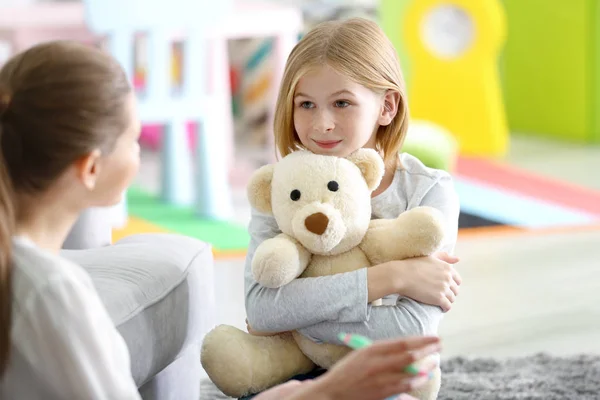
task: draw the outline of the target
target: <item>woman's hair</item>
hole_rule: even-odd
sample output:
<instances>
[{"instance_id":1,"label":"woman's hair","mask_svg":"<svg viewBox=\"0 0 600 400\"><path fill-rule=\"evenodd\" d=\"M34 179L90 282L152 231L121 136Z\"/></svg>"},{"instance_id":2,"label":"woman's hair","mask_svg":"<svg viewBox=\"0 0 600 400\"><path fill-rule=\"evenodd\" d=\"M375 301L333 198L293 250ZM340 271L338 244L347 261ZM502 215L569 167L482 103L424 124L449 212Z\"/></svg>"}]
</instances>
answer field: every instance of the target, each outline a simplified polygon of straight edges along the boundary
<instances>
[{"instance_id":1,"label":"woman's hair","mask_svg":"<svg viewBox=\"0 0 600 400\"><path fill-rule=\"evenodd\" d=\"M400 97L397 114L389 126L381 126L376 135L377 149L383 151L386 163L395 163L407 131L409 116L404 81L400 68L399 59L394 47L380 27L375 22L360 18L353 18L343 21L324 22L318 25L304 36L292 51L287 61L277 101L274 122L275 143L282 157L303 147L295 130L293 120L293 101L296 87L301 77L313 68L328 65L352 80L374 91L382 94L389 90L398 92Z\"/></svg>"},{"instance_id":2,"label":"woman's hair","mask_svg":"<svg viewBox=\"0 0 600 400\"><path fill-rule=\"evenodd\" d=\"M126 104L131 88L128 79L120 65L106 53L86 45L64 41L46 43L36 46L13 57L0 69L0 375L5 371L9 355L12 299L11 286L11 251L13 230L17 213L16 198L19 194L34 195L46 190L74 163L97 148L107 155L114 149L118 137L126 130L129 123Z\"/></svg>"}]
</instances>

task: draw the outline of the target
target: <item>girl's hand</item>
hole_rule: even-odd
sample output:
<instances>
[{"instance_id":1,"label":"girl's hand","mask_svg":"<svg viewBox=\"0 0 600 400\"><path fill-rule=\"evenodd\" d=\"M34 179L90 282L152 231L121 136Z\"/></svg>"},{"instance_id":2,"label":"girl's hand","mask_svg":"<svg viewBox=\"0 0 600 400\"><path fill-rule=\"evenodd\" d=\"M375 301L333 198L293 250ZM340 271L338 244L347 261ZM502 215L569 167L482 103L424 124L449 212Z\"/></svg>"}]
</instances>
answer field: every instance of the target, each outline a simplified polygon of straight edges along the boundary
<instances>
[{"instance_id":1,"label":"girl's hand","mask_svg":"<svg viewBox=\"0 0 600 400\"><path fill-rule=\"evenodd\" d=\"M432 256L420 257L398 261L393 261L389 263L392 273L392 279L396 282L396 286L399 294L427 304L436 305L442 308L445 312L449 311L457 296L462 280L456 269L452 266L460 260L457 257L451 256L444 252Z\"/></svg>"},{"instance_id":2,"label":"girl's hand","mask_svg":"<svg viewBox=\"0 0 600 400\"><path fill-rule=\"evenodd\" d=\"M335 399L356 400L379 400L402 393L409 392L425 384L429 379L429 373L438 367L436 362L422 363L420 377L404 372L409 365L420 361L430 355L440 351L439 339L435 337L415 337L376 342L371 346L352 352L338 363L329 371L314 381L305 383L296 388L297 392L286 399L293 400L331 400Z\"/></svg>"},{"instance_id":3,"label":"girl's hand","mask_svg":"<svg viewBox=\"0 0 600 400\"><path fill-rule=\"evenodd\" d=\"M254 331L249 324L247 319L245 320L246 324L248 333L254 336L274 336L280 334L279 332L262 332Z\"/></svg>"}]
</instances>

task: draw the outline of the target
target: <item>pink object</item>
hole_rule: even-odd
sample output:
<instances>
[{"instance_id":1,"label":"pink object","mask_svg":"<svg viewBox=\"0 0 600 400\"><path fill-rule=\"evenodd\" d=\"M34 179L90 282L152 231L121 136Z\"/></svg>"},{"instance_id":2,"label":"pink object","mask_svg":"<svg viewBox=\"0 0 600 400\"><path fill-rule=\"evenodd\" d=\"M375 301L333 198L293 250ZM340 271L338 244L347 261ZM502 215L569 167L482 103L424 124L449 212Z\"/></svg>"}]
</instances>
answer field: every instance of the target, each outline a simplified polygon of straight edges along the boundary
<instances>
[{"instance_id":1,"label":"pink object","mask_svg":"<svg viewBox=\"0 0 600 400\"><path fill-rule=\"evenodd\" d=\"M139 90L143 89L144 85L144 83L143 79L136 74L133 79L133 85L135 89L135 90Z\"/></svg>"},{"instance_id":2,"label":"pink object","mask_svg":"<svg viewBox=\"0 0 600 400\"><path fill-rule=\"evenodd\" d=\"M9 42L12 55L42 42L54 40L75 40L87 43L96 43L99 39L87 29L84 20L83 7L78 3L55 3L51 4L41 4L17 6L12 7L0 6L0 40ZM5 60L0 60L1 65Z\"/></svg>"},{"instance_id":3,"label":"pink object","mask_svg":"<svg viewBox=\"0 0 600 400\"><path fill-rule=\"evenodd\" d=\"M149 149L154 150L159 150L161 146L162 134L162 128L160 124L143 124L140 137L140 145ZM187 125L188 143L189 149L193 152L195 148L196 142L196 124L190 121Z\"/></svg>"}]
</instances>

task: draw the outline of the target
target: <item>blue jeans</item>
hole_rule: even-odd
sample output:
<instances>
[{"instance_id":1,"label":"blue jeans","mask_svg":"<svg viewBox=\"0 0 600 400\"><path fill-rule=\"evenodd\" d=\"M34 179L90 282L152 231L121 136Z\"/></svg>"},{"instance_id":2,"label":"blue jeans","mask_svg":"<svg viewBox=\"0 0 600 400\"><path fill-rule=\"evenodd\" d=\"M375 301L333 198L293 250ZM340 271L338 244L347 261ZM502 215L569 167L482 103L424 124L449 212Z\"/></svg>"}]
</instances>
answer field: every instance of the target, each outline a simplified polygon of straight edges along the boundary
<instances>
[{"instance_id":1,"label":"blue jeans","mask_svg":"<svg viewBox=\"0 0 600 400\"><path fill-rule=\"evenodd\" d=\"M327 371L324 369L318 368L306 374L303 374L292 377L290 380L296 380L301 381L315 379ZM245 396L239 399L240 400L248 400L253 398L260 393L256 393L251 395Z\"/></svg>"}]
</instances>

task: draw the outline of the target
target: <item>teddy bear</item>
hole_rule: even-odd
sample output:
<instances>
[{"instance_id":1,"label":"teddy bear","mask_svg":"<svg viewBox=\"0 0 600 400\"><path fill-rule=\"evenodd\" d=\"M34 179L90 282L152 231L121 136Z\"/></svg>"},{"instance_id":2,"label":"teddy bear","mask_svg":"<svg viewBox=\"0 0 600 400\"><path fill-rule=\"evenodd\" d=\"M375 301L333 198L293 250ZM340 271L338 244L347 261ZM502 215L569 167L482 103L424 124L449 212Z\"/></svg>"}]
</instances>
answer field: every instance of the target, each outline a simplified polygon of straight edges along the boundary
<instances>
[{"instance_id":1,"label":"teddy bear","mask_svg":"<svg viewBox=\"0 0 600 400\"><path fill-rule=\"evenodd\" d=\"M256 250L251 263L253 277L258 283L269 288L278 288L299 277L312 277L342 273L389 261L433 254L441 245L444 234L442 214L437 210L429 207L418 207L402 213L397 219L371 219L371 194L379 186L385 170L383 160L375 150L361 149L346 157L315 154L306 150L295 151L273 164L263 166L253 174L247 189L250 203L257 211L273 214L282 233L261 243ZM237 397L259 392L281 383L298 374L306 373L318 366L327 369L352 350L340 343L317 343L297 332L288 332L271 336L255 336L231 326L220 325L208 333L203 342L201 356L202 365L213 382L226 395ZM418 396L423 399L436 398L440 381L435 381Z\"/></svg>"}]
</instances>

